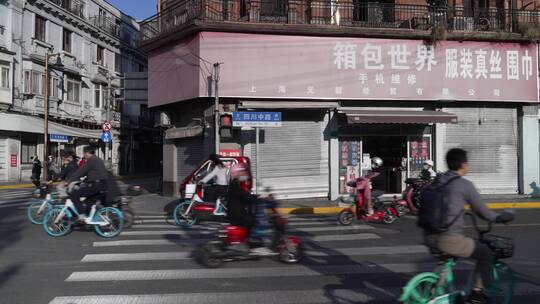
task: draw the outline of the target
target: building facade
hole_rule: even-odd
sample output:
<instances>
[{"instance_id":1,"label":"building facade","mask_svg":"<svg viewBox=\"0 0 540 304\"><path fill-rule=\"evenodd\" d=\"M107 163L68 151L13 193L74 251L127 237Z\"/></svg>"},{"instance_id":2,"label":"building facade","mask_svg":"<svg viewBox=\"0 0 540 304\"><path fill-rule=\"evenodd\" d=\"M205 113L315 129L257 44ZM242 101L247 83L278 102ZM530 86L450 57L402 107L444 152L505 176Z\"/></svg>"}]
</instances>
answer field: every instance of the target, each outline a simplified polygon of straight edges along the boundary
<instances>
[{"instance_id":1,"label":"building facade","mask_svg":"<svg viewBox=\"0 0 540 304\"><path fill-rule=\"evenodd\" d=\"M146 55L137 50L139 42L139 24L131 17L126 15L103 0L14 0L1 3L0 8L2 33L0 43L2 70L2 86L0 100L0 181L26 180L30 177L32 155L37 155L43 160L44 150L44 96L49 95L49 142L47 154L57 157L63 151L74 151L80 156L85 145L99 145L98 155L110 161L114 172L118 173L121 155L120 131L123 108L125 102L122 81L125 73L147 71ZM108 145L101 141L101 126L106 120L112 123L112 144ZM49 68L49 83L45 79L45 55L50 53Z\"/></svg>"},{"instance_id":2,"label":"building facade","mask_svg":"<svg viewBox=\"0 0 540 304\"><path fill-rule=\"evenodd\" d=\"M282 127L261 129L259 149L255 148L255 131L249 128L234 128L221 138L220 152L250 156L259 177L259 188L269 187L282 198L327 197L334 199L351 191L345 184L370 169L370 158L380 156L385 164L374 188L390 193L401 193L406 178L418 176L425 160L433 160L438 171L446 170L444 156L448 149L459 146L470 152L471 173L469 177L483 193L496 194L532 193L537 185L540 172L538 124L538 50L532 30L540 19L540 13L527 2L509 2L487 1L480 3L455 1L442 7L416 1L383 2L328 1L233 1L207 0L200 6L178 1L141 25L142 46L149 54L149 105L164 112L169 128L165 133L164 154L164 190L176 194L179 183L206 155L214 150L213 107L217 77L221 114L241 112L247 120L265 119L254 112L282 112ZM219 62L219 76L212 68Z\"/></svg>"}]
</instances>

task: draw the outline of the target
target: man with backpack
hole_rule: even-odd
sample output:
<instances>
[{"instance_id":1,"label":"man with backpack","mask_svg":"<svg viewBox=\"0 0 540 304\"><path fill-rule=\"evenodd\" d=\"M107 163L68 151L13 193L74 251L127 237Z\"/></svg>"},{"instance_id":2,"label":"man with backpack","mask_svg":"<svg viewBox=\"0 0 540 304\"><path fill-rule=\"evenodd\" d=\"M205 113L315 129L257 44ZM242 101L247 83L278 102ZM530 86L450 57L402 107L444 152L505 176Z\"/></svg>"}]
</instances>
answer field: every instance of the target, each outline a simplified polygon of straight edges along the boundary
<instances>
[{"instance_id":1,"label":"man with backpack","mask_svg":"<svg viewBox=\"0 0 540 304\"><path fill-rule=\"evenodd\" d=\"M484 286L488 286L492 281L492 265L494 257L493 253L489 247L465 235L465 224L464 213L466 205L470 205L472 211L484 220L505 223L513 220L513 214L509 212L496 213L488 208L481 198L473 183L463 177L469 172L469 167L466 150L455 148L447 152L446 159L449 171L436 178L434 182L422 191L422 204L419 211L418 224L424 229L426 245L431 248L438 250L448 255L476 260L475 277L475 284L467 302L474 304L488 303L489 299L484 292Z\"/></svg>"}]
</instances>

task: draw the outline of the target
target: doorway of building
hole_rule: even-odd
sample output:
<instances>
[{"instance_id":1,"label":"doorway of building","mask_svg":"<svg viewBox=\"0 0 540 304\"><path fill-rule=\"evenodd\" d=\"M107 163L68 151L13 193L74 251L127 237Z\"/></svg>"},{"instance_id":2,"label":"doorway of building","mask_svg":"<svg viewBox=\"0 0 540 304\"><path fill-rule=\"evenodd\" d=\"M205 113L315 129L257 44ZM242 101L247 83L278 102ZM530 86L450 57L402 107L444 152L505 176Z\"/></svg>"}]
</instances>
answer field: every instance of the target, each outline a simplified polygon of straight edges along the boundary
<instances>
[{"instance_id":1,"label":"doorway of building","mask_svg":"<svg viewBox=\"0 0 540 304\"><path fill-rule=\"evenodd\" d=\"M380 172L380 176L372 180L373 189L384 191L386 193L401 193L402 189L403 179L406 174L407 166L406 162L407 158L407 136L366 136L362 138L363 150L364 155L369 154L369 158L380 157L383 161L383 166L376 170Z\"/></svg>"}]
</instances>

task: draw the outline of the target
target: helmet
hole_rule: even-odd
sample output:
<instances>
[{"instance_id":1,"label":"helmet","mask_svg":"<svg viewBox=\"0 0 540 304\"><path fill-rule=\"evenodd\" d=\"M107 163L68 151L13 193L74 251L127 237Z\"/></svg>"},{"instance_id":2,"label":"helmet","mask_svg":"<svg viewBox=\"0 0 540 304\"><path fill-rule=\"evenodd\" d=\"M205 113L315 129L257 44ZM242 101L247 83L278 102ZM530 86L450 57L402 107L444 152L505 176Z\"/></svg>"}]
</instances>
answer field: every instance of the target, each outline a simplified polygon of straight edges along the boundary
<instances>
[{"instance_id":1,"label":"helmet","mask_svg":"<svg viewBox=\"0 0 540 304\"><path fill-rule=\"evenodd\" d=\"M426 160L425 162L424 160L424 165L427 165L433 167L434 165L433 161L431 160Z\"/></svg>"},{"instance_id":2,"label":"helmet","mask_svg":"<svg viewBox=\"0 0 540 304\"><path fill-rule=\"evenodd\" d=\"M372 164L372 168L378 168L382 166L383 164L383 160L379 157L373 157L371 160Z\"/></svg>"},{"instance_id":3,"label":"helmet","mask_svg":"<svg viewBox=\"0 0 540 304\"><path fill-rule=\"evenodd\" d=\"M237 179L241 181L245 181L249 179L249 171L248 167L245 164L241 163L237 163L239 164L234 164L230 169L230 175L232 180Z\"/></svg>"}]
</instances>

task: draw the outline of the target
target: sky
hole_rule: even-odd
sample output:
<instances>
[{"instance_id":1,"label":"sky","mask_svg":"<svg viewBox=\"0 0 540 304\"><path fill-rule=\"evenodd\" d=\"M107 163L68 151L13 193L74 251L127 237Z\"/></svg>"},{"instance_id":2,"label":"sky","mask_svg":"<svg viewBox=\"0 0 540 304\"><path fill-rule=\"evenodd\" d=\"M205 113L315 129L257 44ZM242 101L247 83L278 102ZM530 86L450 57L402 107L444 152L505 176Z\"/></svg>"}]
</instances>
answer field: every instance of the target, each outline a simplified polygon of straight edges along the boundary
<instances>
[{"instance_id":1,"label":"sky","mask_svg":"<svg viewBox=\"0 0 540 304\"><path fill-rule=\"evenodd\" d=\"M126 14L131 16L138 20L142 20L152 15L156 14L156 6L157 0L107 0L108 2L116 7Z\"/></svg>"}]
</instances>

